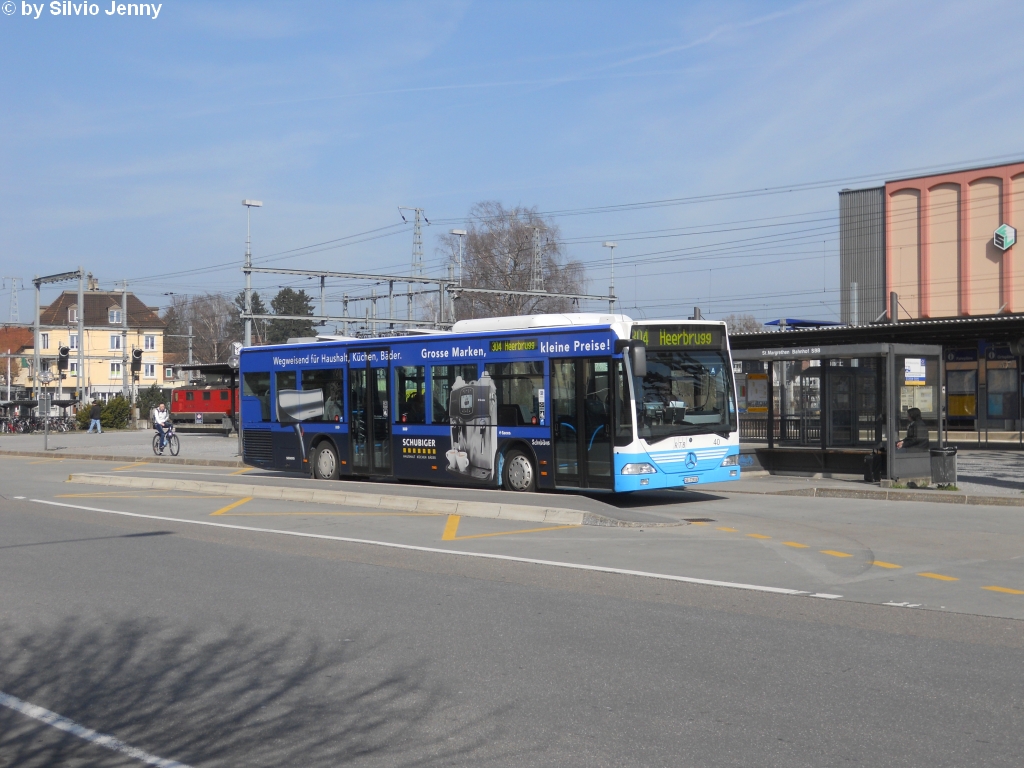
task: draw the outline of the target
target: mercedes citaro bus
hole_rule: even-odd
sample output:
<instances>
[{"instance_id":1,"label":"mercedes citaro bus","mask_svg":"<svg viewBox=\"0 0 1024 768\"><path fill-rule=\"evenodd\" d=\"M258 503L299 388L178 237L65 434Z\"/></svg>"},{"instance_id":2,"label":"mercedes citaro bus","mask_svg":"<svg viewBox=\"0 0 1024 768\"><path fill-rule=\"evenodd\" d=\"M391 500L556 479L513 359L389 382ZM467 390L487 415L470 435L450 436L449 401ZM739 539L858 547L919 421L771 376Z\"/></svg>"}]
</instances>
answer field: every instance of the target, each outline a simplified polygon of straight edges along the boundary
<instances>
[{"instance_id":1,"label":"mercedes citaro bus","mask_svg":"<svg viewBox=\"0 0 1024 768\"><path fill-rule=\"evenodd\" d=\"M552 489L593 489L618 492L685 487L740 478L735 387L726 327L722 322L674 320L643 322L618 314L552 314L459 321L451 331L373 338L322 336L310 342L247 348L241 351L243 459L253 467L306 472L318 479L365 477L496 487L517 491Z\"/></svg>"}]
</instances>

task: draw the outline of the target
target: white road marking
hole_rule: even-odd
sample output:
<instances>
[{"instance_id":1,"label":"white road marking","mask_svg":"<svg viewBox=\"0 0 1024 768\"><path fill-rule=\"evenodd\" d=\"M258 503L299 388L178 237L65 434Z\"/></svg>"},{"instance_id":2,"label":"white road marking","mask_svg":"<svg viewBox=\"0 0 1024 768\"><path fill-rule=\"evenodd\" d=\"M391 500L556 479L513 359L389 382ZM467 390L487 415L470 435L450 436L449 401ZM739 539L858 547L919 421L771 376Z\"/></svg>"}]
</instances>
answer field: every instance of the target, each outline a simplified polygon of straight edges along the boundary
<instances>
[{"instance_id":1,"label":"white road marking","mask_svg":"<svg viewBox=\"0 0 1024 768\"><path fill-rule=\"evenodd\" d=\"M825 593L813 593L809 596L811 597L827 599L837 599L842 597L842 595L831 594Z\"/></svg>"},{"instance_id":2,"label":"white road marking","mask_svg":"<svg viewBox=\"0 0 1024 768\"><path fill-rule=\"evenodd\" d=\"M42 707L37 706L0 691L0 705L25 715L57 729L71 734L90 742L149 764L163 768L188 768L190 767L177 761L160 758L128 745L113 736L97 732Z\"/></svg>"},{"instance_id":3,"label":"white road marking","mask_svg":"<svg viewBox=\"0 0 1024 768\"><path fill-rule=\"evenodd\" d=\"M914 604L907 602L887 602L882 604L886 606L897 607L903 607L914 608L919 607L923 604Z\"/></svg>"},{"instance_id":4,"label":"white road marking","mask_svg":"<svg viewBox=\"0 0 1024 768\"><path fill-rule=\"evenodd\" d=\"M131 517L244 531L318 539L392 548L413 551L524 563L580 570L651 578L709 586L714 586L787 595L809 595L807 591L713 580L642 571L495 554L470 552L421 546L295 531L272 529L199 520L191 520L105 509L38 499L29 499L35 503Z\"/></svg>"},{"instance_id":5,"label":"white road marking","mask_svg":"<svg viewBox=\"0 0 1024 768\"><path fill-rule=\"evenodd\" d=\"M228 476L231 474L226 470L237 471L238 468L228 467L223 468L225 472L209 471L178 471L154 469L148 469L141 467L132 467L130 472L126 470L117 471L112 470L96 473L99 474L111 474L116 471L118 475L130 475L133 473L152 473L165 474L188 475L221 476Z\"/></svg>"},{"instance_id":6,"label":"white road marking","mask_svg":"<svg viewBox=\"0 0 1024 768\"><path fill-rule=\"evenodd\" d=\"M13 499L19 500L23 500L27 497L21 496L14 496Z\"/></svg>"}]
</instances>

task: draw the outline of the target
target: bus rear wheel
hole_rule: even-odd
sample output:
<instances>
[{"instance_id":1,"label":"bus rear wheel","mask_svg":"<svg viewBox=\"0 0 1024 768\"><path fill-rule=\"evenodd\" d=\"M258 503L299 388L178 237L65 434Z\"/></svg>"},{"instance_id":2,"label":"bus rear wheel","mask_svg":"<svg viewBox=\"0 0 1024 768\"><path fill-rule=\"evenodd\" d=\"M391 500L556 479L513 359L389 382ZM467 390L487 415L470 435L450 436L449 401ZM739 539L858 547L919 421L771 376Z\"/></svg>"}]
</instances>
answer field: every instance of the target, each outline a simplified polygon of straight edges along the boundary
<instances>
[{"instance_id":1,"label":"bus rear wheel","mask_svg":"<svg viewBox=\"0 0 1024 768\"><path fill-rule=\"evenodd\" d=\"M314 452L312 466L314 478L325 480L334 480L339 478L339 462L337 452L331 443L325 441L317 446Z\"/></svg>"},{"instance_id":2,"label":"bus rear wheel","mask_svg":"<svg viewBox=\"0 0 1024 768\"><path fill-rule=\"evenodd\" d=\"M505 456L502 472L502 484L505 489L517 492L536 492L536 472L532 460L524 452L517 450L512 450Z\"/></svg>"}]
</instances>

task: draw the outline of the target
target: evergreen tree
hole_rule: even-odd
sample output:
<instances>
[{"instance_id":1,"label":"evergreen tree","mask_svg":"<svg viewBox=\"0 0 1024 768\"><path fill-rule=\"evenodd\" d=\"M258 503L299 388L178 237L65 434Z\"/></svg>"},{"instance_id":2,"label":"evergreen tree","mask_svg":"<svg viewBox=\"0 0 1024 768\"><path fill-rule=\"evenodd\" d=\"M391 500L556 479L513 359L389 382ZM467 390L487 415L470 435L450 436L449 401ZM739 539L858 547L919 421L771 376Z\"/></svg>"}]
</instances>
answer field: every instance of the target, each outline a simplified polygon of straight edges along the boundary
<instances>
[{"instance_id":1,"label":"evergreen tree","mask_svg":"<svg viewBox=\"0 0 1024 768\"><path fill-rule=\"evenodd\" d=\"M231 314L232 319L231 330L233 340L244 341L244 320L241 316L245 306L245 295L243 289L234 299ZM267 321L257 319L252 321L252 340L254 345L260 345L268 343L267 336ZM268 310L260 295L257 291L253 291L251 295L252 314L268 314Z\"/></svg>"},{"instance_id":2,"label":"evergreen tree","mask_svg":"<svg viewBox=\"0 0 1024 768\"><path fill-rule=\"evenodd\" d=\"M303 289L296 291L289 287L281 289L271 302L274 313L280 315L313 315L313 301L311 296L307 295ZM289 338L304 337L310 337L315 335L312 321L296 320L273 320L268 323L267 330L267 342L271 344L285 343Z\"/></svg>"}]
</instances>

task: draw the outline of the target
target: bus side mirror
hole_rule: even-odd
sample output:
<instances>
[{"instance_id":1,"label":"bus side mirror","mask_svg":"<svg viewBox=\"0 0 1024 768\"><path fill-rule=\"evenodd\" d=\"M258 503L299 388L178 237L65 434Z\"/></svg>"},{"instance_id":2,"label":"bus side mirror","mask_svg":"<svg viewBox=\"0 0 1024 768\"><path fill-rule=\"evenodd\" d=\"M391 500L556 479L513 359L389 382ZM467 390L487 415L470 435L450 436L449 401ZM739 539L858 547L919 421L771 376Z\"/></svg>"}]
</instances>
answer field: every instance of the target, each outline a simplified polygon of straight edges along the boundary
<instances>
[{"instance_id":1,"label":"bus side mirror","mask_svg":"<svg viewBox=\"0 0 1024 768\"><path fill-rule=\"evenodd\" d=\"M633 376L645 377L647 373L646 356L646 346L639 342L635 341L630 345L630 359Z\"/></svg>"}]
</instances>

